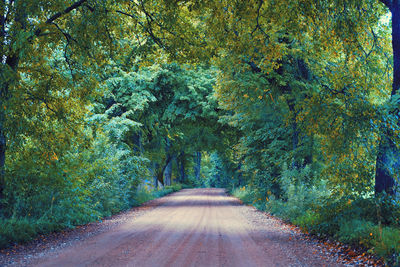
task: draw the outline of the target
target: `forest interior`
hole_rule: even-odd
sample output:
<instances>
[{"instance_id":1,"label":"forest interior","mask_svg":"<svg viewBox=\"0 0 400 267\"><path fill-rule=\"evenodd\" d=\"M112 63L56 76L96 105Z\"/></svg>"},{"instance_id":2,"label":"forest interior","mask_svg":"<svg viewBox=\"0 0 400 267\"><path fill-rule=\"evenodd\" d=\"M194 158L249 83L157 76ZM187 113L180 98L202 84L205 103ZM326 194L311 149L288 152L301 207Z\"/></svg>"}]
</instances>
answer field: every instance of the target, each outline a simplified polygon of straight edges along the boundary
<instances>
[{"instance_id":1,"label":"forest interior","mask_svg":"<svg viewBox=\"0 0 400 267\"><path fill-rule=\"evenodd\" d=\"M321 240L331 240L362 251L384 265L400 266L400 0L103 0L1 0L0 5L0 242L0 254L9 255L10 249L55 232L60 232L101 220L173 192L190 203L196 203L190 192L220 206L236 205L234 200L220 200L221 192L199 188L222 188L245 203L284 221Z\"/></svg>"}]
</instances>

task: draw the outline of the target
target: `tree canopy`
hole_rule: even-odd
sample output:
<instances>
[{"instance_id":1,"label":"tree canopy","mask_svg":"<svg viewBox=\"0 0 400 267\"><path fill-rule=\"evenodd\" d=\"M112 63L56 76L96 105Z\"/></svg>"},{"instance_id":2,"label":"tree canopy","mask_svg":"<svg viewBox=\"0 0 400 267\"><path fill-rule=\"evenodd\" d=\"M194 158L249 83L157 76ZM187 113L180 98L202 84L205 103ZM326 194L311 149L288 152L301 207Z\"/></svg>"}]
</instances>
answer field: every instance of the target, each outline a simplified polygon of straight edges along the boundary
<instances>
[{"instance_id":1,"label":"tree canopy","mask_svg":"<svg viewBox=\"0 0 400 267\"><path fill-rule=\"evenodd\" d=\"M44 224L56 218L53 226L42 226L50 230L60 225L71 226L114 213L137 203L138 192L149 187L168 186L178 182L198 186L218 186L232 190L243 187L251 188L255 202L268 205L270 199L289 206L295 194L313 194L320 191L312 212L320 212L322 203L335 204L376 199L384 195L390 197L393 205L398 205L400 159L399 142L400 32L400 2L396 0L329 0L319 1L301 0L279 1L265 0L235 1L161 0L111 1L107 0L43 1L5 0L0 3L0 77L0 215L3 221L16 217ZM386 224L396 224L387 218Z\"/></svg>"}]
</instances>

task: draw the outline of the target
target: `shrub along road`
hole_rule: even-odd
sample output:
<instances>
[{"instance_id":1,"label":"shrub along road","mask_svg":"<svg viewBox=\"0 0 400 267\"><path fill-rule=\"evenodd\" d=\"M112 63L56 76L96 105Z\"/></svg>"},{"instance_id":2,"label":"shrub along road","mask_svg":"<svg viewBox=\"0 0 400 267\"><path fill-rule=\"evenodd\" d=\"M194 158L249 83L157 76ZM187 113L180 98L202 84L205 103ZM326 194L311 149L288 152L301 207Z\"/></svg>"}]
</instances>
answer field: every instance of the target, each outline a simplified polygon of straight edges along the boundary
<instances>
[{"instance_id":1,"label":"shrub along road","mask_svg":"<svg viewBox=\"0 0 400 267\"><path fill-rule=\"evenodd\" d=\"M223 189L186 189L163 198L155 208L145 211L139 216L133 216L109 230L92 235L69 246L51 251L45 251L23 263L23 265L40 266L194 266L341 266L335 256L326 256L320 245L314 244L303 239L302 234L276 219L247 206L241 205L238 199L226 195Z\"/></svg>"}]
</instances>

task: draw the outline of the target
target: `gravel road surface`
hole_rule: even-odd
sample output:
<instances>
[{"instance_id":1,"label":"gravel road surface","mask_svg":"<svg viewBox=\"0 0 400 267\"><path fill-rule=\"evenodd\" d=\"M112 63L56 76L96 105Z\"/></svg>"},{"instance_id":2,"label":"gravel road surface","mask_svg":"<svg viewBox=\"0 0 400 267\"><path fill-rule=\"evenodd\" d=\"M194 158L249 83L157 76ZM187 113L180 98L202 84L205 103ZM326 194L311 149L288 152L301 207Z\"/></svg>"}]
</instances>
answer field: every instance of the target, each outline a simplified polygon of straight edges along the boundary
<instances>
[{"instance_id":1,"label":"gravel road surface","mask_svg":"<svg viewBox=\"0 0 400 267\"><path fill-rule=\"evenodd\" d=\"M171 195L158 206L138 217L128 220L109 230L90 237L62 250L57 253L44 253L42 257L37 257L26 264L33 266L192 266L340 266L334 259L324 256L318 246L313 246L299 237L300 233L292 230L277 220L248 206L241 205L238 199L226 195L223 189L186 189Z\"/></svg>"}]
</instances>

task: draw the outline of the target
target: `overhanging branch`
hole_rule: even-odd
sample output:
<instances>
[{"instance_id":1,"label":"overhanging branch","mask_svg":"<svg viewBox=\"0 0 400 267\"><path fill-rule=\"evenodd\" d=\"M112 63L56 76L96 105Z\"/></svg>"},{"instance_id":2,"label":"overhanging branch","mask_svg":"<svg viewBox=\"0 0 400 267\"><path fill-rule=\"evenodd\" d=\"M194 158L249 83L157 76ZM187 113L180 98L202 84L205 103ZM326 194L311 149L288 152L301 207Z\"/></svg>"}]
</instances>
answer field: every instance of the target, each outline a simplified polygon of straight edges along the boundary
<instances>
[{"instance_id":1,"label":"overhanging branch","mask_svg":"<svg viewBox=\"0 0 400 267\"><path fill-rule=\"evenodd\" d=\"M86 0L81 0L77 2L76 2L72 5L68 7L62 11L58 12L53 15L48 19L47 19L45 23L47 24L51 24L56 20L62 16L69 13L74 10L76 9L86 2L88 1ZM43 29L38 28L34 33L35 36L39 36L42 30Z\"/></svg>"}]
</instances>

